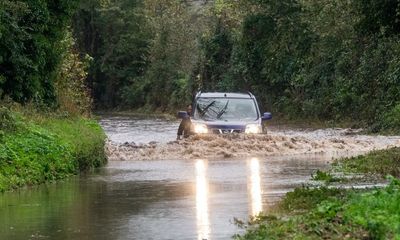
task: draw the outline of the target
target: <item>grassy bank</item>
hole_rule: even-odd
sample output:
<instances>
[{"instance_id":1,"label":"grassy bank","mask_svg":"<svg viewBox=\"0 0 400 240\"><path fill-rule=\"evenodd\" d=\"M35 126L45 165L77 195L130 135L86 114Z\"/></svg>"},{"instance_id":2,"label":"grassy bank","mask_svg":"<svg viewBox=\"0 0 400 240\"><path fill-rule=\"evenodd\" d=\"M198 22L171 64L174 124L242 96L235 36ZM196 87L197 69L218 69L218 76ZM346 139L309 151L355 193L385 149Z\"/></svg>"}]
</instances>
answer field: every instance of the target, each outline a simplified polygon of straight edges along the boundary
<instances>
[{"instance_id":1,"label":"grassy bank","mask_svg":"<svg viewBox=\"0 0 400 240\"><path fill-rule=\"evenodd\" d=\"M104 146L104 142L105 136L100 126L94 121L80 117L68 118L56 116L45 116L42 114L27 115L19 112L11 111L6 108L0 108L0 191L4 191L28 185L32 185L64 178L92 168L100 166L105 163Z\"/></svg>"},{"instance_id":2,"label":"grassy bank","mask_svg":"<svg viewBox=\"0 0 400 240\"><path fill-rule=\"evenodd\" d=\"M292 192L287 193L281 203L277 206L276 211L273 215L261 215L249 224L245 235L234 237L238 239L400 239L400 180L390 176L390 185L380 189L358 190L349 190L326 187L310 188L305 187L296 189ZM400 157L399 159L400 148L392 148L392 149L376 151L366 155L338 160L335 167L341 169L347 173L377 174L383 177L388 174L399 177Z\"/></svg>"},{"instance_id":3,"label":"grassy bank","mask_svg":"<svg viewBox=\"0 0 400 240\"><path fill-rule=\"evenodd\" d=\"M387 175L391 175L400 178L400 147L396 147L386 150L382 150L374 151L366 155L348 158L342 159L334 162L334 171L341 171L345 173L375 174L384 177Z\"/></svg>"}]
</instances>

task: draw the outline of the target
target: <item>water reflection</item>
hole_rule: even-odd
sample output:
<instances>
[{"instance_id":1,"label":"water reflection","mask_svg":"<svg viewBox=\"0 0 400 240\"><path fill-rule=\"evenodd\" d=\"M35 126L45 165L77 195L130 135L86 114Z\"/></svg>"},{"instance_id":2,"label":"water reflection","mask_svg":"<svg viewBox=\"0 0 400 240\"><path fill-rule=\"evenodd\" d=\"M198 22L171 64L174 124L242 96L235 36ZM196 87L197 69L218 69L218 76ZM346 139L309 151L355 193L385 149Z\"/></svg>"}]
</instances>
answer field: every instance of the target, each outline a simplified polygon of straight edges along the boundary
<instances>
[{"instance_id":1,"label":"water reflection","mask_svg":"<svg viewBox=\"0 0 400 240\"><path fill-rule=\"evenodd\" d=\"M198 238L199 240L208 239L210 234L210 226L208 204L208 184L206 176L206 165L204 160L197 160L196 165L196 200L197 222L197 226Z\"/></svg>"},{"instance_id":2,"label":"water reflection","mask_svg":"<svg viewBox=\"0 0 400 240\"><path fill-rule=\"evenodd\" d=\"M250 212L252 216L258 215L262 210L262 198L260 171L260 166L259 159L257 158L252 158L248 163L250 172L249 170L250 175L248 177L249 181L250 199L249 201L250 205Z\"/></svg>"},{"instance_id":3,"label":"water reflection","mask_svg":"<svg viewBox=\"0 0 400 240\"><path fill-rule=\"evenodd\" d=\"M244 220L250 215L258 214L261 210L268 211L269 206L276 203L286 192L305 183L317 169L327 169L331 156L322 154L287 157L273 157L254 159L173 160L145 161L110 161L106 167L94 175L82 175L78 178L47 185L42 185L36 188L0 194L0 239L29 239L33 238L54 239L117 239L141 240L146 239L202 239L223 240L228 239L235 233L242 233L230 222L234 217Z\"/></svg>"}]
</instances>

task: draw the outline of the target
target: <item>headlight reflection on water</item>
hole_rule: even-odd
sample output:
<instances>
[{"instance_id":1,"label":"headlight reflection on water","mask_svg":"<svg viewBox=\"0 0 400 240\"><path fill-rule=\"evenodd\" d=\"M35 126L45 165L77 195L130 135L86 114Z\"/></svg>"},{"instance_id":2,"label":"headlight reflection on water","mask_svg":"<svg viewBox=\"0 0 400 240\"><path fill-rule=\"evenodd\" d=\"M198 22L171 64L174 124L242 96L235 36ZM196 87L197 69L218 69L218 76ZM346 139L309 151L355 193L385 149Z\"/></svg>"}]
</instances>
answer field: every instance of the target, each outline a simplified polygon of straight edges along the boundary
<instances>
[{"instance_id":1,"label":"headlight reflection on water","mask_svg":"<svg viewBox=\"0 0 400 240\"><path fill-rule=\"evenodd\" d=\"M195 164L196 178L196 204L197 226L197 230L198 240L209 239L211 232L209 214L209 204L208 206L209 189L207 177L207 166L205 160L197 160ZM260 170L260 162L258 158L253 158L248 161L248 183L250 215L255 216L262 212L262 192Z\"/></svg>"},{"instance_id":2,"label":"headlight reflection on water","mask_svg":"<svg viewBox=\"0 0 400 240\"><path fill-rule=\"evenodd\" d=\"M209 239L210 231L209 211L208 206L208 184L206 176L206 165L204 160L197 160L195 167L196 169L196 201L197 221L197 225L198 239L201 240L205 239Z\"/></svg>"},{"instance_id":3,"label":"headlight reflection on water","mask_svg":"<svg viewBox=\"0 0 400 240\"><path fill-rule=\"evenodd\" d=\"M249 164L250 172L249 181L250 201L250 208L251 212L250 212L252 216L256 216L262 212L262 196L260 172L260 168L259 159L255 158L253 158L247 163Z\"/></svg>"}]
</instances>

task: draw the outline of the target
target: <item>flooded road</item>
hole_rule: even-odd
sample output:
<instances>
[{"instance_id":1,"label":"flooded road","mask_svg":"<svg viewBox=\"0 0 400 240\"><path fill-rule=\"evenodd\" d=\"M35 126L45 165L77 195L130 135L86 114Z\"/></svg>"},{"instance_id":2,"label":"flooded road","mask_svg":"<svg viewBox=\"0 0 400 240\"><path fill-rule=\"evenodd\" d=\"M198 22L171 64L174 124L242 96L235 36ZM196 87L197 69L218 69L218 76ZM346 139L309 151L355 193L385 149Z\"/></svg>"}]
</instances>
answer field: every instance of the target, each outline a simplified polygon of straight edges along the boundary
<instances>
[{"instance_id":1,"label":"flooded road","mask_svg":"<svg viewBox=\"0 0 400 240\"><path fill-rule=\"evenodd\" d=\"M232 223L235 217L243 220L262 211L268 212L269 208L286 192L309 181L310 176L318 169L326 169L333 157L357 154L356 150L376 147L381 148L385 146L399 144L399 138L353 136L351 146L355 150L332 151L325 153L293 154L289 152L276 155L251 156L251 152L246 156L202 158L166 151L153 159L147 159L134 154L127 156L139 158L111 159L107 166L92 174L78 177L62 182L6 194L0 195L0 239L200 239L229 239L232 235L241 231ZM101 123L115 147L126 142L131 143L125 151L144 150L136 147L156 140L160 146L174 146L177 123L160 120L151 121L124 117L113 117L102 119ZM343 130L332 130L306 131L272 128L270 134L277 137L272 139L279 145L279 139L283 136L292 138L303 137L307 140L309 145L319 141L329 141L333 139L346 146L342 141L349 133ZM253 139L244 139L255 144L260 144ZM354 148L357 139L359 142L360 149ZM146 147L155 151L158 147ZM212 140L204 142L212 144Z\"/></svg>"},{"instance_id":2,"label":"flooded road","mask_svg":"<svg viewBox=\"0 0 400 240\"><path fill-rule=\"evenodd\" d=\"M111 116L109 117L104 117L100 122L106 132L109 139L113 142L117 143L134 142L138 144L143 144L151 142L156 142L165 143L174 140L176 137L177 130L180 122L172 121L166 121L165 119L159 118L151 119L151 120L133 116Z\"/></svg>"}]
</instances>

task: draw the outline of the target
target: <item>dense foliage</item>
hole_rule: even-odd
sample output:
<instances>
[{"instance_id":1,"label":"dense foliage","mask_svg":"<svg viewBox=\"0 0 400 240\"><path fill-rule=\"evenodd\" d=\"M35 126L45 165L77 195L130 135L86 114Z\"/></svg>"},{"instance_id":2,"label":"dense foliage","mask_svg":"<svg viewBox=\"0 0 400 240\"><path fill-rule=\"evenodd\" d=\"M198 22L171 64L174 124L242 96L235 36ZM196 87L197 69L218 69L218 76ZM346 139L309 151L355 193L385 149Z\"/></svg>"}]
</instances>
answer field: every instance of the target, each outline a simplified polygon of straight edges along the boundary
<instances>
[{"instance_id":1,"label":"dense foliage","mask_svg":"<svg viewBox=\"0 0 400 240\"><path fill-rule=\"evenodd\" d=\"M71 17L79 0L1 0L0 3L0 99L7 95L17 102L25 103L31 101L41 104L52 105L56 105L56 95L54 85L62 58L62 56L65 50L60 42L64 39L67 25L71 22Z\"/></svg>"},{"instance_id":2,"label":"dense foliage","mask_svg":"<svg viewBox=\"0 0 400 240\"><path fill-rule=\"evenodd\" d=\"M193 64L193 55L196 50L194 33L195 29L191 23L193 16L189 14L185 4L178 1L163 1L159 0L141 1L118 0L106 1L91 0L82 2L74 21L75 31L81 50L87 53L94 58L89 75L89 84L92 90L96 105L100 108L122 107L129 108L137 108L147 105L160 107L162 111L169 107L174 108L187 93Z\"/></svg>"},{"instance_id":3,"label":"dense foliage","mask_svg":"<svg viewBox=\"0 0 400 240\"><path fill-rule=\"evenodd\" d=\"M344 1L291 0L275 1L270 0L202 1L123 0L53 1L23 0L0 0L0 98L8 96L19 103L33 102L50 106L61 106L66 112L85 113L91 104L90 95L94 97L97 108L156 109L166 112L184 106L198 90L211 91L252 91L258 97L261 107L288 118L304 118L356 122L375 130L400 128L400 109L400 4L398 0L366 0ZM72 30L77 41L76 47L70 34ZM87 66L89 71L88 82L85 82ZM68 28L73 15L73 29Z\"/></svg>"},{"instance_id":4,"label":"dense foliage","mask_svg":"<svg viewBox=\"0 0 400 240\"><path fill-rule=\"evenodd\" d=\"M72 18L79 4L80 0L0 0L0 192L25 185L31 185L63 178L77 173L81 170L85 170L102 165L105 161L104 150L104 134L97 122L84 118L90 116L91 106L91 98L86 85L87 69L90 62L90 57L78 52L76 47L71 28Z\"/></svg>"},{"instance_id":5,"label":"dense foliage","mask_svg":"<svg viewBox=\"0 0 400 240\"><path fill-rule=\"evenodd\" d=\"M303 117L326 120L352 121L371 125L372 129L399 128L400 78L399 0L365 0L347 1L287 0L279 1L265 0L209 1L171 1L149 0L136 1L118 0L102 1L92 0L84 2L75 18L75 28L81 49L95 58L89 76L97 108L116 107L135 109L145 106L165 110L181 107L200 89L207 91L253 91L258 97L262 106L289 118Z\"/></svg>"},{"instance_id":6,"label":"dense foliage","mask_svg":"<svg viewBox=\"0 0 400 240\"><path fill-rule=\"evenodd\" d=\"M75 26L75 33L78 38L78 42L81 49L89 54L93 59L89 77L89 85L97 102L105 107L122 104L119 96L122 92L123 88L138 77L142 76L146 66L146 58L148 50L148 34L145 30L147 27L147 22L143 13L142 5L141 1L130 1L126 0L116 1L103 1L92 0L88 1L82 1L74 22Z\"/></svg>"}]
</instances>

